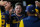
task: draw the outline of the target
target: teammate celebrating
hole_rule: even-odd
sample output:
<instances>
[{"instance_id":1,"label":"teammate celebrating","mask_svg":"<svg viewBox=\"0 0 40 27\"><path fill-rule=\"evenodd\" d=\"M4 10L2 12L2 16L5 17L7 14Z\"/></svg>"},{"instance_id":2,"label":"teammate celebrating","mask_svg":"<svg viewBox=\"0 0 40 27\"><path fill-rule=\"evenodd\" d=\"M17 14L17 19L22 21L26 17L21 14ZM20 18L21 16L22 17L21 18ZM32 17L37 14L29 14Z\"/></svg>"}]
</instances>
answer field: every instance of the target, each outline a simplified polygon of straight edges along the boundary
<instances>
[{"instance_id":1,"label":"teammate celebrating","mask_svg":"<svg viewBox=\"0 0 40 27\"><path fill-rule=\"evenodd\" d=\"M26 11L28 15L28 17L22 20L21 21L19 27L40 27L40 19L39 21L37 16L35 16L36 11L35 13L35 9L34 5L31 5L26 7L27 11Z\"/></svg>"},{"instance_id":2,"label":"teammate celebrating","mask_svg":"<svg viewBox=\"0 0 40 27\"><path fill-rule=\"evenodd\" d=\"M9 18L7 18L7 22L6 27L9 27L10 26L9 22L10 23L11 16L13 8L13 7L10 1L6 1L8 2L4 5L6 14L10 15L9 16Z\"/></svg>"},{"instance_id":3,"label":"teammate celebrating","mask_svg":"<svg viewBox=\"0 0 40 27\"><path fill-rule=\"evenodd\" d=\"M35 9L38 17L40 18L40 3L36 1L35 4L36 2L36 6L37 5Z\"/></svg>"},{"instance_id":4,"label":"teammate celebrating","mask_svg":"<svg viewBox=\"0 0 40 27\"><path fill-rule=\"evenodd\" d=\"M19 27L19 24L20 20L24 18L25 16L26 15L22 14L22 4L18 2L18 3L15 4L15 14L11 15L11 27Z\"/></svg>"},{"instance_id":5,"label":"teammate celebrating","mask_svg":"<svg viewBox=\"0 0 40 27\"><path fill-rule=\"evenodd\" d=\"M4 12L3 11L1 8L1 7L0 8L0 27L6 27L6 21L8 17L7 18L8 15ZM4 6L4 4L8 3L5 1L0 1L0 6L2 6Z\"/></svg>"}]
</instances>

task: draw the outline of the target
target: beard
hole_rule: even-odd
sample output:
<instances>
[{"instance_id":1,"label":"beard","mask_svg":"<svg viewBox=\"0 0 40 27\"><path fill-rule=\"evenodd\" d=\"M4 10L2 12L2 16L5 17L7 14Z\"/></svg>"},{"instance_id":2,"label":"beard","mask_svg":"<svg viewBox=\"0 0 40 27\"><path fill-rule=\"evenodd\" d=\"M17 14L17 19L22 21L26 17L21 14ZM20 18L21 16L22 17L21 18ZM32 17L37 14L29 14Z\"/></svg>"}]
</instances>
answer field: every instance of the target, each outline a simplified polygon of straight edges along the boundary
<instances>
[{"instance_id":1,"label":"beard","mask_svg":"<svg viewBox=\"0 0 40 27\"><path fill-rule=\"evenodd\" d=\"M20 15L23 13L18 13Z\"/></svg>"},{"instance_id":2,"label":"beard","mask_svg":"<svg viewBox=\"0 0 40 27\"><path fill-rule=\"evenodd\" d=\"M19 13L16 14L20 15L23 14L21 13L23 12Z\"/></svg>"}]
</instances>

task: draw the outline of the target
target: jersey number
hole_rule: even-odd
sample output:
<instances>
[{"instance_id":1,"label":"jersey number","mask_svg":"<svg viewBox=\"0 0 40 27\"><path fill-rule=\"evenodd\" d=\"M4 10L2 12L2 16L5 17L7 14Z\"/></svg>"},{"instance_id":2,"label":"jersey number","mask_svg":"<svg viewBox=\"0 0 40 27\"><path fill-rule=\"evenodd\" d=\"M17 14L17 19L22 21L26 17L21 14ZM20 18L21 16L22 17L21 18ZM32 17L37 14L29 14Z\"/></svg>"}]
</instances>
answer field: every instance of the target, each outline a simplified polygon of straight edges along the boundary
<instances>
[{"instance_id":1,"label":"jersey number","mask_svg":"<svg viewBox=\"0 0 40 27\"><path fill-rule=\"evenodd\" d=\"M2 15L2 21L1 19L2 23L2 27L4 27L5 21L5 15Z\"/></svg>"}]
</instances>

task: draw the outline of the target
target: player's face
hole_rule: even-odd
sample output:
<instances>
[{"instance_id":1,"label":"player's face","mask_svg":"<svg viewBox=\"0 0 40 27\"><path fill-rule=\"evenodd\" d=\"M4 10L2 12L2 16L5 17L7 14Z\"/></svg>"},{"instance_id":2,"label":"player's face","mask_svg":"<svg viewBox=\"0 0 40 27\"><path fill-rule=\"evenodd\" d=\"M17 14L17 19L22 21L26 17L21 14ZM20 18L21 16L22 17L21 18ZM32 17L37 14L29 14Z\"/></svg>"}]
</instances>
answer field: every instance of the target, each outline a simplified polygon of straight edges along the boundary
<instances>
[{"instance_id":1,"label":"player's face","mask_svg":"<svg viewBox=\"0 0 40 27\"><path fill-rule=\"evenodd\" d=\"M11 8L10 7L11 5L9 1L6 5L5 3L5 9Z\"/></svg>"},{"instance_id":2,"label":"player's face","mask_svg":"<svg viewBox=\"0 0 40 27\"><path fill-rule=\"evenodd\" d=\"M18 4L15 8L16 13L21 13L22 11L22 7L19 5Z\"/></svg>"}]
</instances>

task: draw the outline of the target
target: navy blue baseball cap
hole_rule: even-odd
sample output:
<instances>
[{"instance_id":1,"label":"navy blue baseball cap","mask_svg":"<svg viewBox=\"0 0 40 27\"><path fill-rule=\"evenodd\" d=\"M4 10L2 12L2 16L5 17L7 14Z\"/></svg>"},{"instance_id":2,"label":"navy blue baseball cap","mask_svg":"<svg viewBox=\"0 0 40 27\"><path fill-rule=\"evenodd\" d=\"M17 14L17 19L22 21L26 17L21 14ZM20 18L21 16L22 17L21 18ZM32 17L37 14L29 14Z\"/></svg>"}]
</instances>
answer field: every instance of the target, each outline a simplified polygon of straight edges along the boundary
<instances>
[{"instance_id":1,"label":"navy blue baseball cap","mask_svg":"<svg viewBox=\"0 0 40 27\"><path fill-rule=\"evenodd\" d=\"M25 12L27 12L27 11L31 13L34 13L35 11L35 6L33 5L28 5L26 8Z\"/></svg>"}]
</instances>

